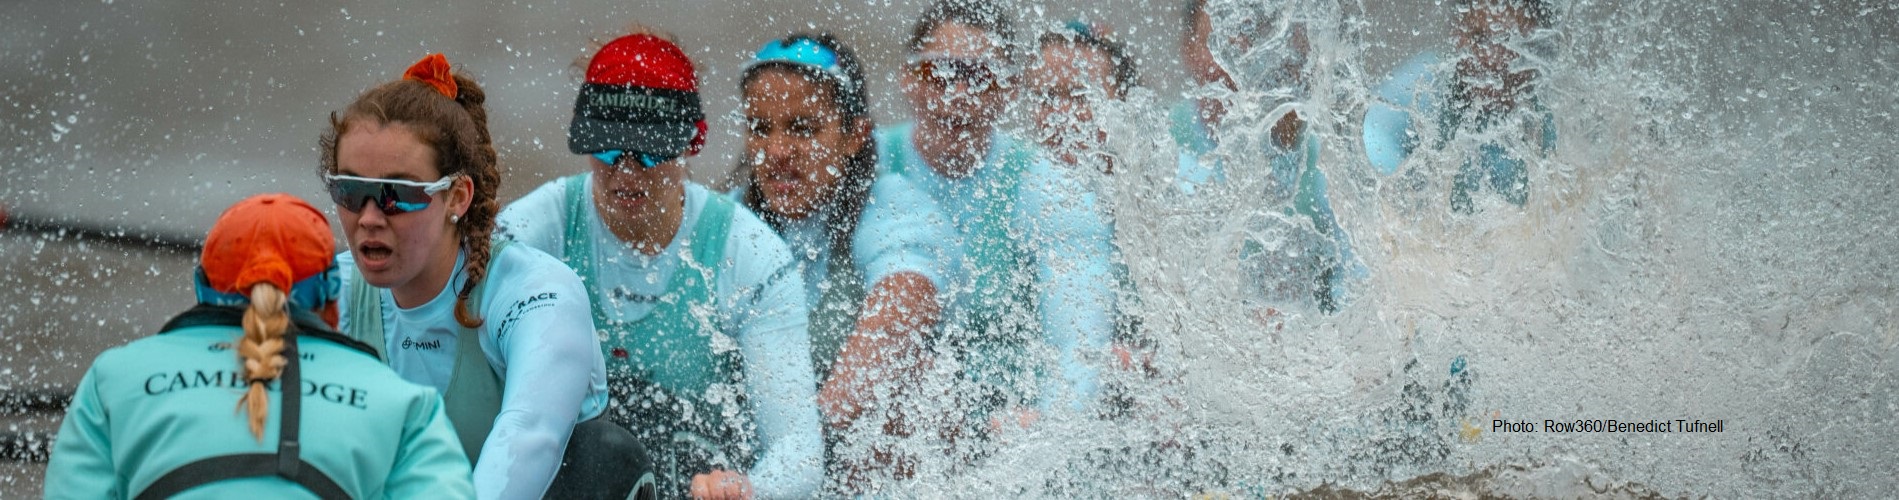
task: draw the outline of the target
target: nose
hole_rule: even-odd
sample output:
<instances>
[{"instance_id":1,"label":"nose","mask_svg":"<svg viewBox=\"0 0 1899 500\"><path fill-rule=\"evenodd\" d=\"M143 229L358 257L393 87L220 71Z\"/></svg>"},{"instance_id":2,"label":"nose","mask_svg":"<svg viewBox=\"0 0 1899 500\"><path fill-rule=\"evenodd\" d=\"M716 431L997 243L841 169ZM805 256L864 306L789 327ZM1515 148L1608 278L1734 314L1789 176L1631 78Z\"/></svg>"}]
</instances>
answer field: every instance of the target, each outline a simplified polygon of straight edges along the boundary
<instances>
[{"instance_id":1,"label":"nose","mask_svg":"<svg viewBox=\"0 0 1899 500\"><path fill-rule=\"evenodd\" d=\"M785 162L792 157L797 148L797 139L783 133L772 133L762 138L761 150L764 155L764 159L767 164L776 164Z\"/></svg>"},{"instance_id":2,"label":"nose","mask_svg":"<svg viewBox=\"0 0 1899 500\"><path fill-rule=\"evenodd\" d=\"M387 224L387 215L379 207L375 202L366 202L357 208L357 226L385 227Z\"/></svg>"}]
</instances>

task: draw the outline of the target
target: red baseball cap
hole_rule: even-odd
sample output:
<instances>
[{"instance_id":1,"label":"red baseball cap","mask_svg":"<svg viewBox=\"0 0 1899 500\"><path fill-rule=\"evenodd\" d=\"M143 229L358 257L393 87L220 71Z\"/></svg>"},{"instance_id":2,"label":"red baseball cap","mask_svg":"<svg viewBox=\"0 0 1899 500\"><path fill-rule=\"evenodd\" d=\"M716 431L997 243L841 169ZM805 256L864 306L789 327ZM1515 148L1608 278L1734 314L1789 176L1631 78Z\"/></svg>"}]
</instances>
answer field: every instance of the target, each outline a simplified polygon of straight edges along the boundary
<instances>
[{"instance_id":1,"label":"red baseball cap","mask_svg":"<svg viewBox=\"0 0 1899 500\"><path fill-rule=\"evenodd\" d=\"M676 44L654 34L634 34L618 38L603 46L589 62L584 83L577 98L568 136L569 151L579 154L616 150L672 155L695 153L702 142L705 126L697 79L692 62Z\"/></svg>"}]
</instances>

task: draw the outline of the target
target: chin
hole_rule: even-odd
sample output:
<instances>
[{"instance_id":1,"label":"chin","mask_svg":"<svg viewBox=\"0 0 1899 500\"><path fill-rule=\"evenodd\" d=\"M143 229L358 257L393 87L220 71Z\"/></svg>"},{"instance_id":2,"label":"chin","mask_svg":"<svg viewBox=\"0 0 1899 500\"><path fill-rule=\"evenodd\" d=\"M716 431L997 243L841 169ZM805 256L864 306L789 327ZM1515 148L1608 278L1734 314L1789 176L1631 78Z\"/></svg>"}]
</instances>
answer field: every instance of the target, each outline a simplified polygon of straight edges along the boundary
<instances>
[{"instance_id":1,"label":"chin","mask_svg":"<svg viewBox=\"0 0 1899 500\"><path fill-rule=\"evenodd\" d=\"M804 204L799 204L786 200L771 199L767 201L766 209L780 216L788 218L801 218L807 215L810 211L810 207Z\"/></svg>"},{"instance_id":2,"label":"chin","mask_svg":"<svg viewBox=\"0 0 1899 500\"><path fill-rule=\"evenodd\" d=\"M403 283L401 277L396 274L394 270L372 271L364 271L360 269L358 273L367 284L377 288L391 289Z\"/></svg>"}]
</instances>

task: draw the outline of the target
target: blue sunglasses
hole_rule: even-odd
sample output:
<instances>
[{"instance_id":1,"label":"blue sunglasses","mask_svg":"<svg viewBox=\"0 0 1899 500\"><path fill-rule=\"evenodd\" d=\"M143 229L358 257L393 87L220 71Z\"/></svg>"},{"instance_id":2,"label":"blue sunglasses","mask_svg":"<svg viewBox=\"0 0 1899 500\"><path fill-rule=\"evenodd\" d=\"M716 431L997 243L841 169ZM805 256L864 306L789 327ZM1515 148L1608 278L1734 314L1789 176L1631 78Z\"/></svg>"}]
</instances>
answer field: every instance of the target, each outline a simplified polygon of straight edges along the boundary
<instances>
[{"instance_id":1,"label":"blue sunglasses","mask_svg":"<svg viewBox=\"0 0 1899 500\"><path fill-rule=\"evenodd\" d=\"M654 168L659 165L676 159L679 155L665 155L633 151L615 150L607 150L591 153L593 157L608 166L617 166L623 158L631 157L637 161L640 166L647 169Z\"/></svg>"},{"instance_id":2,"label":"blue sunglasses","mask_svg":"<svg viewBox=\"0 0 1899 500\"><path fill-rule=\"evenodd\" d=\"M751 63L747 64L747 69L769 62L785 62L813 68L849 86L852 80L839 63L839 57L836 52L811 38L798 37L768 42L756 52Z\"/></svg>"},{"instance_id":3,"label":"blue sunglasses","mask_svg":"<svg viewBox=\"0 0 1899 500\"><path fill-rule=\"evenodd\" d=\"M332 262L331 266L322 272L293 284L288 297L292 306L306 310L315 310L326 306L340 297L340 275L337 271L338 267ZM249 295L241 293L227 293L216 290L209 282L205 271L201 266L195 269L194 281L197 300L201 303L222 306L244 307L250 303Z\"/></svg>"}]
</instances>

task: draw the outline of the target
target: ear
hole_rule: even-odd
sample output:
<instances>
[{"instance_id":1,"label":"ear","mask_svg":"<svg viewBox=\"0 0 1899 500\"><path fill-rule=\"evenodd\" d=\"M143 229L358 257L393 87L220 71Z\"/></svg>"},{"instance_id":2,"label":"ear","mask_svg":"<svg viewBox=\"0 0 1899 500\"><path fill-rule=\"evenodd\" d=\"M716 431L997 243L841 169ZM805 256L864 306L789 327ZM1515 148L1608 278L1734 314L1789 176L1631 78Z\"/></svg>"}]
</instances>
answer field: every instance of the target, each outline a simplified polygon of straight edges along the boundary
<instances>
[{"instance_id":1,"label":"ear","mask_svg":"<svg viewBox=\"0 0 1899 500\"><path fill-rule=\"evenodd\" d=\"M906 65L898 70L898 82L900 90L913 106L921 106L927 104L926 96L922 94L924 83Z\"/></svg>"},{"instance_id":2,"label":"ear","mask_svg":"<svg viewBox=\"0 0 1899 500\"><path fill-rule=\"evenodd\" d=\"M465 216L472 203L475 179L468 175L460 175L455 181L450 189L449 209L452 215Z\"/></svg>"},{"instance_id":3,"label":"ear","mask_svg":"<svg viewBox=\"0 0 1899 500\"><path fill-rule=\"evenodd\" d=\"M696 130L695 135L691 141L686 156L695 156L700 153L704 146L708 127L706 121L701 120L695 123Z\"/></svg>"},{"instance_id":4,"label":"ear","mask_svg":"<svg viewBox=\"0 0 1899 500\"><path fill-rule=\"evenodd\" d=\"M845 130L847 150L851 151L855 154L865 147L872 147L871 137L873 133L872 126L872 121L868 115L859 118Z\"/></svg>"}]
</instances>

